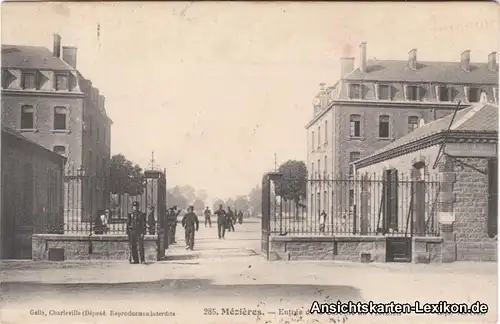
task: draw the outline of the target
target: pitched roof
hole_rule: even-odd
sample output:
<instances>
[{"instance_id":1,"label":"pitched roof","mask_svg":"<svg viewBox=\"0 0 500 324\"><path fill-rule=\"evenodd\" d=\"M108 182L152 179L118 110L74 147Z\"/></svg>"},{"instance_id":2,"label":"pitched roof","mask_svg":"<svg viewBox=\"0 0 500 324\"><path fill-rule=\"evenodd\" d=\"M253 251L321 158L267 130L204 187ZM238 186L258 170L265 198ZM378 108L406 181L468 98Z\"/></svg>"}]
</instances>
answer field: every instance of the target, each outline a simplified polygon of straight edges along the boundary
<instances>
[{"instance_id":1,"label":"pitched roof","mask_svg":"<svg viewBox=\"0 0 500 324\"><path fill-rule=\"evenodd\" d=\"M49 70L58 70L69 71L73 70L69 65L60 58L54 56L50 50L44 47L37 46L15 45L2 45L1 53L2 55L2 67L7 68L11 68Z\"/></svg>"},{"instance_id":2,"label":"pitched roof","mask_svg":"<svg viewBox=\"0 0 500 324\"><path fill-rule=\"evenodd\" d=\"M477 132L498 132L498 106L488 103L479 103L475 105L458 111L450 130ZM381 149L366 157L356 161L355 164L362 161L389 151L398 147L430 136L438 133L447 131L454 114L450 114L442 118L419 127L402 137L392 142Z\"/></svg>"},{"instance_id":3,"label":"pitched roof","mask_svg":"<svg viewBox=\"0 0 500 324\"><path fill-rule=\"evenodd\" d=\"M396 60L368 60L367 65L366 72L361 72L358 68L346 76L344 80L369 81L399 81L416 82L461 83L498 84L499 72L488 70L488 63L471 63L471 71L467 72L462 69L460 62L418 62L417 69L413 70L409 68L408 61Z\"/></svg>"},{"instance_id":4,"label":"pitched roof","mask_svg":"<svg viewBox=\"0 0 500 324\"><path fill-rule=\"evenodd\" d=\"M38 149L50 154L50 155L66 160L67 158L59 154L44 147L32 140L24 136L20 133L4 124L2 124L1 127L2 137L6 135L36 147Z\"/></svg>"}]
</instances>

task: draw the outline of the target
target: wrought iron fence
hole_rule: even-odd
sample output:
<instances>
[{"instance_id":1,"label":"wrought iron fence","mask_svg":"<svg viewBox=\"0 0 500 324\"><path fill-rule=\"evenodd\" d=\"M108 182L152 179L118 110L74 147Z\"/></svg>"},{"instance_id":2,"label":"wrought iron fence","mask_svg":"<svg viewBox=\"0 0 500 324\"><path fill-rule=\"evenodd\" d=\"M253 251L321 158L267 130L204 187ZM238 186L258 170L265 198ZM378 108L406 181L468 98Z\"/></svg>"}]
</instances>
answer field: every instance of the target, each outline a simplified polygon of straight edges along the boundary
<instances>
[{"instance_id":1,"label":"wrought iron fence","mask_svg":"<svg viewBox=\"0 0 500 324\"><path fill-rule=\"evenodd\" d=\"M53 222L40 232L66 234L79 234L86 235L93 234L108 235L126 234L127 228L128 215L132 212L132 203L135 201L139 202L139 209L146 217L148 234L156 234L163 221L166 205L166 192L163 173L158 172L160 178L142 177L135 188L130 189L130 179L112 179L107 176L87 175L79 170L66 174L63 178L62 194L62 217L57 217L57 221ZM117 194L112 191L123 191Z\"/></svg>"},{"instance_id":2,"label":"wrought iron fence","mask_svg":"<svg viewBox=\"0 0 500 324\"><path fill-rule=\"evenodd\" d=\"M402 175L398 175L396 170L388 170L381 177L375 174L353 177L346 176L335 179L328 179L288 180L282 177L277 180L271 181L270 200L270 234L277 235L381 235L406 236L439 236L439 229L437 221L438 207L438 199L440 183L437 175L425 175L421 177Z\"/></svg>"}]
</instances>

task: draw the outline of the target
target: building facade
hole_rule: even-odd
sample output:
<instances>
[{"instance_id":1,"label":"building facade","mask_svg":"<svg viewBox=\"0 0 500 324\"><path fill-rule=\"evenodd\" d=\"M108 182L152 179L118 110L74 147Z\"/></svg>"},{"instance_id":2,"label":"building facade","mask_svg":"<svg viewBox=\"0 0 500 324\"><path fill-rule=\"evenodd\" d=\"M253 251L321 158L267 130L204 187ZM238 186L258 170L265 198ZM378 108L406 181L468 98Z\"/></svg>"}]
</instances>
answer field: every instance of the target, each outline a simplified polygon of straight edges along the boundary
<instances>
[{"instance_id":1,"label":"building facade","mask_svg":"<svg viewBox=\"0 0 500 324\"><path fill-rule=\"evenodd\" d=\"M89 80L85 79L77 69L77 47L61 46L61 36L55 33L52 51L44 47L19 45L2 45L2 123L15 129L34 142L67 158L66 173L76 174L76 170L84 170L89 177L108 174L110 155L110 130L112 122L106 113L104 98ZM107 206L109 199L101 190L90 190L93 184L88 181L82 181L77 184L66 185L67 206L65 208L67 214L79 214L78 218L88 218L98 209Z\"/></svg>"},{"instance_id":2,"label":"building facade","mask_svg":"<svg viewBox=\"0 0 500 324\"><path fill-rule=\"evenodd\" d=\"M479 101L481 94L485 94L489 102L498 103L498 75L497 53L493 52L488 57L487 63L471 63L470 51L463 52L457 62L421 62L417 60L417 49L409 51L408 60L367 60L366 43L361 43L360 48L359 65L355 67L354 58L341 58L341 79L331 88L322 83L320 90L314 101L313 119L306 125L307 133L307 163L309 178L314 179L327 177L337 179L348 178L354 174L350 163L371 154L417 128L423 123L428 123L450 114L460 102L460 109ZM344 200L352 201L353 193L351 189L342 190L343 194L336 194L336 190L321 188L311 185L308 192L308 212L315 215L324 209L327 213L338 214L345 210L336 210L337 206L345 206Z\"/></svg>"},{"instance_id":3,"label":"building facade","mask_svg":"<svg viewBox=\"0 0 500 324\"><path fill-rule=\"evenodd\" d=\"M63 180L66 158L33 142L14 130L2 126L2 136L1 173L2 177L1 190L2 203L1 226L1 245L0 258L5 259L31 259L32 247L32 235L38 233L62 233L64 224L63 212Z\"/></svg>"},{"instance_id":4,"label":"building facade","mask_svg":"<svg viewBox=\"0 0 500 324\"><path fill-rule=\"evenodd\" d=\"M380 202L388 206L387 211L393 209L394 213L382 213L382 224L388 225L386 231L391 230L405 232L405 226L411 227L406 232L419 236L425 233L436 234L442 237L441 255L436 254L428 255L430 242L422 242L422 246L416 245L416 254L423 254L425 258L439 258L443 261L496 261L498 201L498 106L493 104L480 103L458 112L448 131L452 116L448 116L425 125L376 152L354 163L357 175L369 178L373 175L381 175L388 172L395 174L406 174L413 184L412 194L414 199L394 199ZM375 224L376 213L366 213L357 224ZM429 179L437 179L440 183L439 190L430 193L432 186ZM401 212L407 204L412 204L412 217L407 220L409 214ZM371 206L370 210L380 210L379 206Z\"/></svg>"}]
</instances>

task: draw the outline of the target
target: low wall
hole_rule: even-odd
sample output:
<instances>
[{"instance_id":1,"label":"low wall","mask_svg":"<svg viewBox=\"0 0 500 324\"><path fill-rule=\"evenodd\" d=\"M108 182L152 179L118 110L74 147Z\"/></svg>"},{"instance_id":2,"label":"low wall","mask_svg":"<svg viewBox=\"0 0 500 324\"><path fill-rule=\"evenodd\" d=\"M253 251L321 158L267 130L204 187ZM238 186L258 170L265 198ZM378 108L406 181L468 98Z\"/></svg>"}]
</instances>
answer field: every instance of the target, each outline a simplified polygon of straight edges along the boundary
<instances>
[{"instance_id":1,"label":"low wall","mask_svg":"<svg viewBox=\"0 0 500 324\"><path fill-rule=\"evenodd\" d=\"M363 261L376 262L386 262L387 246L386 241L387 237L381 236L337 236L333 237L305 236L271 236L269 241L269 260L338 260L359 262ZM412 241L412 261L416 263L431 263L441 262L441 247L443 240L439 237L415 237Z\"/></svg>"},{"instance_id":2,"label":"low wall","mask_svg":"<svg viewBox=\"0 0 500 324\"><path fill-rule=\"evenodd\" d=\"M32 257L34 261L49 260L49 252L56 257L58 261L67 260L128 260L129 256L128 249L128 239L126 235L91 235L51 234L34 234L32 237ZM146 235L144 239L145 257L147 261L157 260L157 239L156 235Z\"/></svg>"}]
</instances>

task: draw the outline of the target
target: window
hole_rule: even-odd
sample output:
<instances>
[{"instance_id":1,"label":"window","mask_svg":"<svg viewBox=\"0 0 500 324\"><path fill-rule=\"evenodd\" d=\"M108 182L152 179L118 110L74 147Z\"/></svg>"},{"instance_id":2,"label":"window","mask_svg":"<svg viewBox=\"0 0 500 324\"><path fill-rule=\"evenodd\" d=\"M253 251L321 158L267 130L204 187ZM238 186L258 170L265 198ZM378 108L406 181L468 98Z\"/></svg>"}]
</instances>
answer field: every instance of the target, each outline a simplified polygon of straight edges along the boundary
<instances>
[{"instance_id":1,"label":"window","mask_svg":"<svg viewBox=\"0 0 500 324\"><path fill-rule=\"evenodd\" d=\"M59 91L63 90L67 90L69 89L68 84L69 75L67 74L56 74L55 90Z\"/></svg>"},{"instance_id":2,"label":"window","mask_svg":"<svg viewBox=\"0 0 500 324\"><path fill-rule=\"evenodd\" d=\"M60 155L65 156L66 156L66 150L65 146L54 146L53 149L54 152Z\"/></svg>"},{"instance_id":3,"label":"window","mask_svg":"<svg viewBox=\"0 0 500 324\"><path fill-rule=\"evenodd\" d=\"M321 126L318 126L318 149L321 145Z\"/></svg>"},{"instance_id":4,"label":"window","mask_svg":"<svg viewBox=\"0 0 500 324\"><path fill-rule=\"evenodd\" d=\"M55 107L54 110L54 130L66 130L67 128L67 119L66 108L64 107Z\"/></svg>"},{"instance_id":5,"label":"window","mask_svg":"<svg viewBox=\"0 0 500 324\"><path fill-rule=\"evenodd\" d=\"M451 88L449 88L446 86L438 86L438 100L441 101L451 101Z\"/></svg>"},{"instance_id":6,"label":"window","mask_svg":"<svg viewBox=\"0 0 500 324\"><path fill-rule=\"evenodd\" d=\"M324 125L325 129L325 145L328 144L328 123L325 119L325 127Z\"/></svg>"},{"instance_id":7,"label":"window","mask_svg":"<svg viewBox=\"0 0 500 324\"><path fill-rule=\"evenodd\" d=\"M33 107L28 105L25 105L21 107L21 129L33 129L35 128L34 123L34 112L35 112Z\"/></svg>"},{"instance_id":8,"label":"window","mask_svg":"<svg viewBox=\"0 0 500 324\"><path fill-rule=\"evenodd\" d=\"M361 116L359 115L351 115L350 118L350 136L353 137L361 137Z\"/></svg>"},{"instance_id":9,"label":"window","mask_svg":"<svg viewBox=\"0 0 500 324\"><path fill-rule=\"evenodd\" d=\"M354 204L354 189L350 189L349 192L349 206L353 206Z\"/></svg>"},{"instance_id":10,"label":"window","mask_svg":"<svg viewBox=\"0 0 500 324\"><path fill-rule=\"evenodd\" d=\"M391 98L389 85L378 85L378 99L381 100L390 100Z\"/></svg>"},{"instance_id":11,"label":"window","mask_svg":"<svg viewBox=\"0 0 500 324\"><path fill-rule=\"evenodd\" d=\"M351 152L349 158L349 162L351 163L360 159L360 152ZM349 167L349 175L353 175L354 173L354 168L352 164L350 164Z\"/></svg>"},{"instance_id":12,"label":"window","mask_svg":"<svg viewBox=\"0 0 500 324\"><path fill-rule=\"evenodd\" d=\"M407 100L412 101L418 101L419 99L419 87L417 86L406 86L406 92Z\"/></svg>"},{"instance_id":13,"label":"window","mask_svg":"<svg viewBox=\"0 0 500 324\"><path fill-rule=\"evenodd\" d=\"M415 116L409 116L408 119L408 132L410 132L417 128L418 128L419 118Z\"/></svg>"},{"instance_id":14,"label":"window","mask_svg":"<svg viewBox=\"0 0 500 324\"><path fill-rule=\"evenodd\" d=\"M315 177L315 172L314 163L313 161L311 168L311 178L314 179Z\"/></svg>"},{"instance_id":15,"label":"window","mask_svg":"<svg viewBox=\"0 0 500 324\"><path fill-rule=\"evenodd\" d=\"M495 103L499 104L497 103L499 102L498 95L498 88L493 88L493 92Z\"/></svg>"},{"instance_id":16,"label":"window","mask_svg":"<svg viewBox=\"0 0 500 324\"><path fill-rule=\"evenodd\" d=\"M103 131L103 140L105 144L106 142L106 128L104 128Z\"/></svg>"},{"instance_id":17,"label":"window","mask_svg":"<svg viewBox=\"0 0 500 324\"><path fill-rule=\"evenodd\" d=\"M326 175L328 171L327 164L328 166L327 160L327 156L325 156L324 159L324 174Z\"/></svg>"},{"instance_id":18,"label":"window","mask_svg":"<svg viewBox=\"0 0 500 324\"><path fill-rule=\"evenodd\" d=\"M383 115L379 117L379 137L382 138L389 138L389 116Z\"/></svg>"},{"instance_id":19,"label":"window","mask_svg":"<svg viewBox=\"0 0 500 324\"><path fill-rule=\"evenodd\" d=\"M96 131L97 142L99 142L100 138L100 128L98 127L97 126Z\"/></svg>"},{"instance_id":20,"label":"window","mask_svg":"<svg viewBox=\"0 0 500 324\"><path fill-rule=\"evenodd\" d=\"M312 151L314 151L315 145L315 135L314 131L312 131L311 136Z\"/></svg>"},{"instance_id":21,"label":"window","mask_svg":"<svg viewBox=\"0 0 500 324\"><path fill-rule=\"evenodd\" d=\"M349 84L349 98L352 99L362 99L361 86L360 84Z\"/></svg>"},{"instance_id":22,"label":"window","mask_svg":"<svg viewBox=\"0 0 500 324\"><path fill-rule=\"evenodd\" d=\"M92 164L93 160L92 151L89 151L88 154L88 170L91 170L92 168Z\"/></svg>"},{"instance_id":23,"label":"window","mask_svg":"<svg viewBox=\"0 0 500 324\"><path fill-rule=\"evenodd\" d=\"M95 160L95 164L96 172L94 173L98 174L98 173L103 170L99 170L100 164L100 159L99 155L96 155Z\"/></svg>"},{"instance_id":24,"label":"window","mask_svg":"<svg viewBox=\"0 0 500 324\"><path fill-rule=\"evenodd\" d=\"M321 174L320 159L318 159L317 162L317 169L318 169L317 171L319 177Z\"/></svg>"},{"instance_id":25,"label":"window","mask_svg":"<svg viewBox=\"0 0 500 324\"><path fill-rule=\"evenodd\" d=\"M2 88L6 89L9 88L10 85L12 81L12 74L7 70L9 69L2 69Z\"/></svg>"},{"instance_id":26,"label":"window","mask_svg":"<svg viewBox=\"0 0 500 324\"><path fill-rule=\"evenodd\" d=\"M23 72L22 75L22 85L23 89L37 89L37 76L36 72Z\"/></svg>"},{"instance_id":27,"label":"window","mask_svg":"<svg viewBox=\"0 0 500 324\"><path fill-rule=\"evenodd\" d=\"M328 209L328 195L326 189L324 192L324 196L323 201L324 205L323 210Z\"/></svg>"},{"instance_id":28,"label":"window","mask_svg":"<svg viewBox=\"0 0 500 324\"><path fill-rule=\"evenodd\" d=\"M387 233L389 229L398 230L398 173L396 169L384 170L384 175L382 193L384 201L382 205L383 223L383 233Z\"/></svg>"},{"instance_id":29,"label":"window","mask_svg":"<svg viewBox=\"0 0 500 324\"><path fill-rule=\"evenodd\" d=\"M479 102L480 100L480 95L481 93L480 88L476 87L470 87L468 90L468 101L472 103L473 102Z\"/></svg>"}]
</instances>

